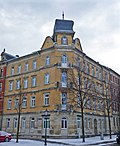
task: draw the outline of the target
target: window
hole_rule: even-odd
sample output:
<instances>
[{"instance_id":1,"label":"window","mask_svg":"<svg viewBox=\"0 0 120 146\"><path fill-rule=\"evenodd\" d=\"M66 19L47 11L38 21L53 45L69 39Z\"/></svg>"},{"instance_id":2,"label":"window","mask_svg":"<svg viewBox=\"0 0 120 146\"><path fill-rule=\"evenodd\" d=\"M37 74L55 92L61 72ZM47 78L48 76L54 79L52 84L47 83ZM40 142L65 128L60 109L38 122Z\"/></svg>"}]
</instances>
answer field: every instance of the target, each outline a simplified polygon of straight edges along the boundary
<instances>
[{"instance_id":1,"label":"window","mask_svg":"<svg viewBox=\"0 0 120 146\"><path fill-rule=\"evenodd\" d=\"M27 98L25 97L23 97L22 102L22 108L26 108L27 106Z\"/></svg>"},{"instance_id":2,"label":"window","mask_svg":"<svg viewBox=\"0 0 120 146\"><path fill-rule=\"evenodd\" d=\"M102 72L100 70L99 75L101 81L102 79Z\"/></svg>"},{"instance_id":3,"label":"window","mask_svg":"<svg viewBox=\"0 0 120 146\"><path fill-rule=\"evenodd\" d=\"M62 55L62 67L65 66L67 67L67 61L68 63L67 55Z\"/></svg>"},{"instance_id":4,"label":"window","mask_svg":"<svg viewBox=\"0 0 120 146\"><path fill-rule=\"evenodd\" d=\"M108 75L109 74L105 73L105 79L107 83L108 81Z\"/></svg>"},{"instance_id":5,"label":"window","mask_svg":"<svg viewBox=\"0 0 120 146\"><path fill-rule=\"evenodd\" d=\"M61 125L61 126L62 129L66 129L67 127L67 119L66 118L62 118Z\"/></svg>"},{"instance_id":6,"label":"window","mask_svg":"<svg viewBox=\"0 0 120 146\"><path fill-rule=\"evenodd\" d=\"M80 125L81 121L79 116L77 116L77 128L80 128Z\"/></svg>"},{"instance_id":7,"label":"window","mask_svg":"<svg viewBox=\"0 0 120 146\"><path fill-rule=\"evenodd\" d=\"M96 78L99 78L99 72L97 68L96 71Z\"/></svg>"},{"instance_id":8,"label":"window","mask_svg":"<svg viewBox=\"0 0 120 146\"><path fill-rule=\"evenodd\" d=\"M25 65L25 71L28 71L29 65L27 62Z\"/></svg>"},{"instance_id":9,"label":"window","mask_svg":"<svg viewBox=\"0 0 120 146\"><path fill-rule=\"evenodd\" d=\"M35 107L36 105L36 100L35 96L32 96L31 99L31 107Z\"/></svg>"},{"instance_id":10,"label":"window","mask_svg":"<svg viewBox=\"0 0 120 146\"><path fill-rule=\"evenodd\" d=\"M18 74L21 73L21 65L19 65L17 71Z\"/></svg>"},{"instance_id":11,"label":"window","mask_svg":"<svg viewBox=\"0 0 120 146\"><path fill-rule=\"evenodd\" d=\"M44 128L50 128L50 118L48 116L47 118L45 117L43 121L43 124Z\"/></svg>"},{"instance_id":12,"label":"window","mask_svg":"<svg viewBox=\"0 0 120 146\"><path fill-rule=\"evenodd\" d=\"M47 84L49 84L50 80L50 76L49 73L46 73L45 75L45 79L44 83Z\"/></svg>"},{"instance_id":13,"label":"window","mask_svg":"<svg viewBox=\"0 0 120 146\"><path fill-rule=\"evenodd\" d=\"M7 109L11 109L12 104L12 100L10 99L9 100L8 98Z\"/></svg>"},{"instance_id":14,"label":"window","mask_svg":"<svg viewBox=\"0 0 120 146\"><path fill-rule=\"evenodd\" d=\"M11 75L14 75L14 67L12 67L11 70Z\"/></svg>"},{"instance_id":15,"label":"window","mask_svg":"<svg viewBox=\"0 0 120 146\"><path fill-rule=\"evenodd\" d=\"M9 91L12 91L13 89L13 81L9 81Z\"/></svg>"},{"instance_id":16,"label":"window","mask_svg":"<svg viewBox=\"0 0 120 146\"><path fill-rule=\"evenodd\" d=\"M87 65L86 69L86 73L88 73L89 75L90 71L90 67L88 63Z\"/></svg>"},{"instance_id":17,"label":"window","mask_svg":"<svg viewBox=\"0 0 120 146\"><path fill-rule=\"evenodd\" d=\"M46 58L46 65L50 65L50 57L48 55Z\"/></svg>"},{"instance_id":18,"label":"window","mask_svg":"<svg viewBox=\"0 0 120 146\"><path fill-rule=\"evenodd\" d=\"M14 118L14 128L17 128L17 118Z\"/></svg>"},{"instance_id":19,"label":"window","mask_svg":"<svg viewBox=\"0 0 120 146\"><path fill-rule=\"evenodd\" d=\"M99 128L102 129L102 121L103 120L99 119Z\"/></svg>"},{"instance_id":20,"label":"window","mask_svg":"<svg viewBox=\"0 0 120 146\"><path fill-rule=\"evenodd\" d=\"M92 124L91 121L92 121L90 117L88 120L88 128L91 129L92 128Z\"/></svg>"},{"instance_id":21,"label":"window","mask_svg":"<svg viewBox=\"0 0 120 146\"><path fill-rule=\"evenodd\" d=\"M91 98L89 96L87 103L87 108L90 109L92 108Z\"/></svg>"},{"instance_id":22,"label":"window","mask_svg":"<svg viewBox=\"0 0 120 146\"><path fill-rule=\"evenodd\" d=\"M16 83L16 89L20 89L20 80L17 80Z\"/></svg>"},{"instance_id":23,"label":"window","mask_svg":"<svg viewBox=\"0 0 120 146\"><path fill-rule=\"evenodd\" d=\"M19 105L19 99L15 99L14 104L14 108L17 109Z\"/></svg>"},{"instance_id":24,"label":"window","mask_svg":"<svg viewBox=\"0 0 120 146\"><path fill-rule=\"evenodd\" d=\"M67 87L67 73L66 72L62 72L62 87Z\"/></svg>"},{"instance_id":25,"label":"window","mask_svg":"<svg viewBox=\"0 0 120 146\"><path fill-rule=\"evenodd\" d=\"M6 121L6 128L10 128L10 118L7 118Z\"/></svg>"},{"instance_id":26,"label":"window","mask_svg":"<svg viewBox=\"0 0 120 146\"><path fill-rule=\"evenodd\" d=\"M0 77L3 77L3 69L1 69L0 72Z\"/></svg>"},{"instance_id":27,"label":"window","mask_svg":"<svg viewBox=\"0 0 120 146\"><path fill-rule=\"evenodd\" d=\"M92 76L96 75L95 74L94 67L92 65Z\"/></svg>"},{"instance_id":28,"label":"window","mask_svg":"<svg viewBox=\"0 0 120 146\"><path fill-rule=\"evenodd\" d=\"M21 128L24 129L26 128L26 118L22 117L21 122Z\"/></svg>"},{"instance_id":29,"label":"window","mask_svg":"<svg viewBox=\"0 0 120 146\"><path fill-rule=\"evenodd\" d=\"M66 45L68 44L68 41L67 36L66 38L65 36L61 38L61 44Z\"/></svg>"},{"instance_id":30,"label":"window","mask_svg":"<svg viewBox=\"0 0 120 146\"><path fill-rule=\"evenodd\" d=\"M33 76L32 79L32 87L35 87L36 85L36 76Z\"/></svg>"},{"instance_id":31,"label":"window","mask_svg":"<svg viewBox=\"0 0 120 146\"><path fill-rule=\"evenodd\" d=\"M28 78L25 78L24 81L24 88L28 88Z\"/></svg>"},{"instance_id":32,"label":"window","mask_svg":"<svg viewBox=\"0 0 120 146\"><path fill-rule=\"evenodd\" d=\"M2 83L0 83L0 93L2 90Z\"/></svg>"},{"instance_id":33,"label":"window","mask_svg":"<svg viewBox=\"0 0 120 146\"><path fill-rule=\"evenodd\" d=\"M33 62L33 69L36 69L37 67L37 61L35 59Z\"/></svg>"},{"instance_id":34,"label":"window","mask_svg":"<svg viewBox=\"0 0 120 146\"><path fill-rule=\"evenodd\" d=\"M47 106L49 105L49 93L45 93L44 96L44 105Z\"/></svg>"},{"instance_id":35,"label":"window","mask_svg":"<svg viewBox=\"0 0 120 146\"><path fill-rule=\"evenodd\" d=\"M36 119L32 118L30 120L30 128L33 129L34 129L35 125L35 120Z\"/></svg>"},{"instance_id":36,"label":"window","mask_svg":"<svg viewBox=\"0 0 120 146\"><path fill-rule=\"evenodd\" d=\"M66 110L67 102L67 93L62 93L61 103L62 105L62 110Z\"/></svg>"}]
</instances>

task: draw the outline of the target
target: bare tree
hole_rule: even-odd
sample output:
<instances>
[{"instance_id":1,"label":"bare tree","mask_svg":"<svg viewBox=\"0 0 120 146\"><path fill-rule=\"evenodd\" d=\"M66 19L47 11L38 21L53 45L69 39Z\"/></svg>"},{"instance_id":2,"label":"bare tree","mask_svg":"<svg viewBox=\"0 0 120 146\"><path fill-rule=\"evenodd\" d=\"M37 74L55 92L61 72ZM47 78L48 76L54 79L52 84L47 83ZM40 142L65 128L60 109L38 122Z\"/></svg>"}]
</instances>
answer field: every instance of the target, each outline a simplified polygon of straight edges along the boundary
<instances>
[{"instance_id":1,"label":"bare tree","mask_svg":"<svg viewBox=\"0 0 120 146\"><path fill-rule=\"evenodd\" d=\"M18 143L19 137L20 121L21 113L22 109L23 97L22 99L23 94L22 91L23 83L23 79L19 79L20 82L18 86L19 86L19 91L18 96L16 100L17 100L16 103L16 107L15 108L17 112L18 117L17 120L17 128L16 139L16 143Z\"/></svg>"},{"instance_id":2,"label":"bare tree","mask_svg":"<svg viewBox=\"0 0 120 146\"><path fill-rule=\"evenodd\" d=\"M93 98L98 96L101 95L97 92L96 88L97 89L93 81L93 80L94 79L89 76L85 76L86 72L85 74L85 70L84 59L82 64L81 65L78 59L77 61L77 65L74 66L67 72L68 76L68 83L70 84L70 88L69 95L70 93L69 99L69 103L71 103L75 109L75 107L78 108L78 106L81 110L82 126L82 138L84 143L85 141L85 137L84 120L84 109L86 106L87 102L90 98L94 99Z\"/></svg>"}]
</instances>

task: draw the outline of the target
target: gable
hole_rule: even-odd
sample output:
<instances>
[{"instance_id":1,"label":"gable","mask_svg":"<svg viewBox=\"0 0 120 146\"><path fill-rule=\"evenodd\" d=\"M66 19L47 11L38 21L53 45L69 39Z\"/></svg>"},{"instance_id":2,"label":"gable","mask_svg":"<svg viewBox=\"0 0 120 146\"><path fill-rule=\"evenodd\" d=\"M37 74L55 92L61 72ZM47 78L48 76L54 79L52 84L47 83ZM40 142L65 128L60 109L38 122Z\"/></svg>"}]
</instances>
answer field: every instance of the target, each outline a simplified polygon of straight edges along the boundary
<instances>
[{"instance_id":1,"label":"gable","mask_svg":"<svg viewBox=\"0 0 120 146\"><path fill-rule=\"evenodd\" d=\"M82 48L80 41L78 38L76 38L74 43L76 48L82 51L83 51Z\"/></svg>"},{"instance_id":2,"label":"gable","mask_svg":"<svg viewBox=\"0 0 120 146\"><path fill-rule=\"evenodd\" d=\"M52 38L49 36L47 37L46 38L41 48L41 50L53 47L54 46Z\"/></svg>"}]
</instances>

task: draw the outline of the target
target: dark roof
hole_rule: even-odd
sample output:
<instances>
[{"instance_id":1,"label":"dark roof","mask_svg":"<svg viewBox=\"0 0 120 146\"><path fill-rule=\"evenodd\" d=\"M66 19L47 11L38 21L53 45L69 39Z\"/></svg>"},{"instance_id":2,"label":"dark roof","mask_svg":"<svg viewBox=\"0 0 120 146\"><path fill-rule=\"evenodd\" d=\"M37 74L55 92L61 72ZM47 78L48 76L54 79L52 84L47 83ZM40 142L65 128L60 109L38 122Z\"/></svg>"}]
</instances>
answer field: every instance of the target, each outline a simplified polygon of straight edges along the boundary
<instances>
[{"instance_id":1,"label":"dark roof","mask_svg":"<svg viewBox=\"0 0 120 146\"><path fill-rule=\"evenodd\" d=\"M74 22L71 20L64 20L56 19L55 22L54 29L54 33L59 32L73 33L74 33L73 28Z\"/></svg>"},{"instance_id":2,"label":"dark roof","mask_svg":"<svg viewBox=\"0 0 120 146\"><path fill-rule=\"evenodd\" d=\"M16 59L15 58L17 57L7 53L4 53L5 58L6 56L6 60Z\"/></svg>"}]
</instances>

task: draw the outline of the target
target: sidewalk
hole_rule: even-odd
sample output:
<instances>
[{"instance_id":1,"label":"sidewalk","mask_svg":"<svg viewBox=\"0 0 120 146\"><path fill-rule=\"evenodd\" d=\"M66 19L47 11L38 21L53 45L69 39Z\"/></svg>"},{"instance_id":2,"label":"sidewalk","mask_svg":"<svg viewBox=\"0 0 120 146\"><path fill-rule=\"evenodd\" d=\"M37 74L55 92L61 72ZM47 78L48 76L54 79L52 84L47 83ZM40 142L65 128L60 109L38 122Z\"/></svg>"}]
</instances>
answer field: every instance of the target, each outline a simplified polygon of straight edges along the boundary
<instances>
[{"instance_id":1,"label":"sidewalk","mask_svg":"<svg viewBox=\"0 0 120 146\"><path fill-rule=\"evenodd\" d=\"M116 140L116 135L112 135L112 139L109 138L109 136L104 136L104 140L101 140L101 137L99 136L87 138L85 138L85 142L82 142L82 138L78 139L48 139L48 142L50 142L62 144L74 146L81 146L79 145L83 146L87 145L85 146L90 145L97 145L103 143L109 143L117 141Z\"/></svg>"}]
</instances>

